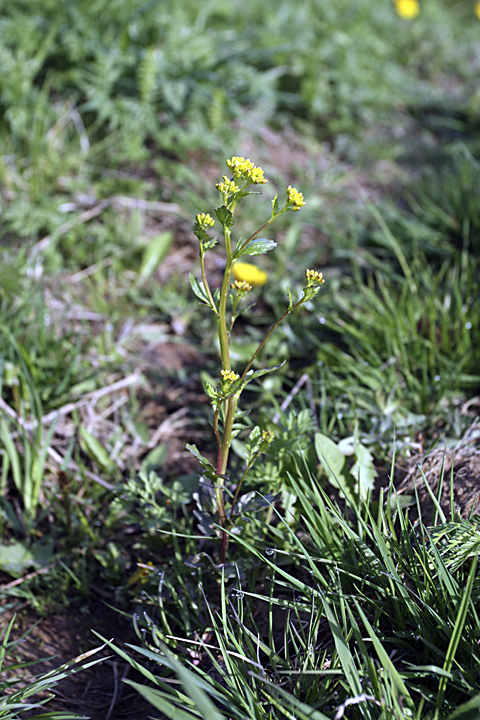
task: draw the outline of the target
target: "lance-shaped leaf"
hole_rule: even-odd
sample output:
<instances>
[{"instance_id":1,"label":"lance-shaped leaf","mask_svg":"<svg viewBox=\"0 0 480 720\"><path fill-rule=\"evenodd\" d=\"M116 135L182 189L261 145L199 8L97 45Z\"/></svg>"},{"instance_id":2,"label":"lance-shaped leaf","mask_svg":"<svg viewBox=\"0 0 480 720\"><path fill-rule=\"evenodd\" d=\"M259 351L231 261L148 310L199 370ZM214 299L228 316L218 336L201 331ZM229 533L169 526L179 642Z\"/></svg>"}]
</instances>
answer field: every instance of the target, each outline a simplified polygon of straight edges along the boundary
<instances>
[{"instance_id":1,"label":"lance-shaped leaf","mask_svg":"<svg viewBox=\"0 0 480 720\"><path fill-rule=\"evenodd\" d=\"M275 241L265 238L258 238L248 242L245 246L241 247L236 251L234 255L235 259L244 255L250 255L252 256L265 254L270 251L274 249L277 245Z\"/></svg>"},{"instance_id":2,"label":"lance-shaped leaf","mask_svg":"<svg viewBox=\"0 0 480 720\"><path fill-rule=\"evenodd\" d=\"M207 293L203 282L197 280L190 272L189 277L191 286L194 293L199 299L202 303L212 307L210 300Z\"/></svg>"},{"instance_id":3,"label":"lance-shaped leaf","mask_svg":"<svg viewBox=\"0 0 480 720\"><path fill-rule=\"evenodd\" d=\"M279 207L278 198L276 194L272 201L272 219L276 217L278 215L279 211Z\"/></svg>"},{"instance_id":4,"label":"lance-shaped leaf","mask_svg":"<svg viewBox=\"0 0 480 720\"><path fill-rule=\"evenodd\" d=\"M245 377L245 384L264 375L275 371L281 368L285 363L285 361L281 361L283 362L278 365L270 368L265 368L257 370L252 370L248 371Z\"/></svg>"},{"instance_id":5,"label":"lance-shaped leaf","mask_svg":"<svg viewBox=\"0 0 480 720\"><path fill-rule=\"evenodd\" d=\"M202 456L195 445L186 444L186 449L190 451L197 459L205 472L206 476L213 482L215 483L219 477L214 467L210 461L206 457Z\"/></svg>"}]
</instances>

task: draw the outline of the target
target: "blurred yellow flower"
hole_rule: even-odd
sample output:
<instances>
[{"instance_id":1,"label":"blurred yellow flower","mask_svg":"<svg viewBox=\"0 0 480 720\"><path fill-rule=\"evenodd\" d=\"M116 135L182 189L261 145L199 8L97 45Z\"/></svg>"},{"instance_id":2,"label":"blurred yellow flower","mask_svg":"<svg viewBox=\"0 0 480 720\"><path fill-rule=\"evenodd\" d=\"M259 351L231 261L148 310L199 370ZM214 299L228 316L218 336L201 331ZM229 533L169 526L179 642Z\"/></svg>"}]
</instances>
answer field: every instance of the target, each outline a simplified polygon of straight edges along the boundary
<instances>
[{"instance_id":1,"label":"blurred yellow flower","mask_svg":"<svg viewBox=\"0 0 480 720\"><path fill-rule=\"evenodd\" d=\"M233 275L236 281L244 281L252 286L262 286L268 281L268 274L251 263L237 262L233 267Z\"/></svg>"},{"instance_id":2,"label":"blurred yellow flower","mask_svg":"<svg viewBox=\"0 0 480 720\"><path fill-rule=\"evenodd\" d=\"M137 568L133 574L128 578L127 585L130 587L136 587L139 585L146 583L152 572L154 572L154 564L150 561L145 564L138 562L137 564Z\"/></svg>"},{"instance_id":3,"label":"blurred yellow flower","mask_svg":"<svg viewBox=\"0 0 480 720\"><path fill-rule=\"evenodd\" d=\"M474 7L474 10L475 14L480 21L480 2L477 2Z\"/></svg>"},{"instance_id":4,"label":"blurred yellow flower","mask_svg":"<svg viewBox=\"0 0 480 720\"><path fill-rule=\"evenodd\" d=\"M420 11L420 5L418 0L395 0L396 11L399 16L404 19L411 20L415 18L419 15Z\"/></svg>"}]
</instances>

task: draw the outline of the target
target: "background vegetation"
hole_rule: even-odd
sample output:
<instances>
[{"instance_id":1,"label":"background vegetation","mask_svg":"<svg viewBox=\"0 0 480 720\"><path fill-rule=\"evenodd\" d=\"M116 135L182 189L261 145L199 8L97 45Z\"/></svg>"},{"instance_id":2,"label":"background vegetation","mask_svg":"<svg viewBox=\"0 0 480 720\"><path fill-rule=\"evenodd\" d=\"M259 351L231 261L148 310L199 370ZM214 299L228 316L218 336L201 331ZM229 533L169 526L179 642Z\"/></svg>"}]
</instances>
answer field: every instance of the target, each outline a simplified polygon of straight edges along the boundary
<instances>
[{"instance_id":1,"label":"background vegetation","mask_svg":"<svg viewBox=\"0 0 480 720\"><path fill-rule=\"evenodd\" d=\"M407 509L394 488L431 449L454 447L467 435L475 455L480 377L480 220L478 194L480 167L479 19L473 2L423 0L416 19L400 18L397 4L357 0L239 3L156 0L19 0L0 4L0 448L2 605L7 653L10 613L22 606L35 615L59 616L66 607L92 612L92 588L133 619L138 651L147 660L135 688L164 716L183 718L469 718L479 714L477 532L474 514L457 514L448 471L439 473L453 497L447 508L434 498L433 522L423 522L420 501ZM186 277L195 268L197 247L191 231L193 214L214 209L225 159L235 154L253 158L270 180L262 199L244 209L238 222L248 234L268 212L268 197L291 183L303 192L308 205L278 222L276 252L257 260L269 276L249 317L241 320L234 350L237 363L247 359L275 317L285 310L287 285L297 294L308 266L322 270L327 281L318 302L282 326L264 353L265 364L286 364L248 392L253 421L273 429L276 439L247 478L239 535L232 536L230 564L216 567L212 506L184 445L193 441L209 457L213 451L201 381L219 373L213 328L192 294ZM237 437L232 472L242 464L245 437ZM181 686L158 679L177 673ZM207 268L215 281L218 266Z\"/></svg>"}]
</instances>

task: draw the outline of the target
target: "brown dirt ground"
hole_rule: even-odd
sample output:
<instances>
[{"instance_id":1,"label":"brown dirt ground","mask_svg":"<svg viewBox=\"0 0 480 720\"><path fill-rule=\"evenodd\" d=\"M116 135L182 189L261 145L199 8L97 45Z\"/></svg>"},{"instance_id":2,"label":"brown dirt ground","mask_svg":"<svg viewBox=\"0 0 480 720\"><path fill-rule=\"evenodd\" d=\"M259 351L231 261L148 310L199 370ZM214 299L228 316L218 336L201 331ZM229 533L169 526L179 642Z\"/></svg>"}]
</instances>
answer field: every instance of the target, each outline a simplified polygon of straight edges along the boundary
<instances>
[{"instance_id":1,"label":"brown dirt ground","mask_svg":"<svg viewBox=\"0 0 480 720\"><path fill-rule=\"evenodd\" d=\"M423 522L426 526L433 524L436 507L427 488L427 483L440 501L440 505L448 521L451 516L451 479L453 479L453 496L455 512L463 518L469 518L472 514L480 515L480 422L475 422L460 443L454 448L438 448L425 456L419 455L411 459L410 467L405 478L397 488L400 495L410 495L413 503L418 492ZM416 517L416 502L411 508L411 516Z\"/></svg>"},{"instance_id":2,"label":"brown dirt ground","mask_svg":"<svg viewBox=\"0 0 480 720\"><path fill-rule=\"evenodd\" d=\"M12 630L11 640L16 641L26 632L31 630L8 660L8 664L15 659L24 662L34 661L39 663L19 674L27 681L33 675L53 670L83 653L101 646L102 642L92 634L92 628L108 639L114 638L120 646L123 640L135 644L130 621L115 613L100 602L88 612L80 612L73 608L44 617L31 629L34 622L38 620L31 611L19 616ZM106 648L88 658L87 662L100 657L106 658L94 666L62 680L53 690L54 698L45 705L43 712L73 712L97 720L142 720L153 717L159 717L158 713L122 680L126 677L142 682L141 677L119 657ZM33 699L39 701L48 697L50 693L41 693ZM0 625L4 625L4 615L0 619ZM15 671L11 676L18 677L19 673Z\"/></svg>"}]
</instances>

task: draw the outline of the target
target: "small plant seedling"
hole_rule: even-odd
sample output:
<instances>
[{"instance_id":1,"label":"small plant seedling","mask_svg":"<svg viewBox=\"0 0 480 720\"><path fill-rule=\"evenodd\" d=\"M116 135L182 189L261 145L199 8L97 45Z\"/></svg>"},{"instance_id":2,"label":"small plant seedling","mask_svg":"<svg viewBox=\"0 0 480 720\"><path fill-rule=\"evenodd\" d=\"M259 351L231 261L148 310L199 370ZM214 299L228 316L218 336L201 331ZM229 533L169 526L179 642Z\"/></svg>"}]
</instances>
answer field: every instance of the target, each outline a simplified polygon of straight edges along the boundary
<instances>
[{"instance_id":1,"label":"small plant seedling","mask_svg":"<svg viewBox=\"0 0 480 720\"><path fill-rule=\"evenodd\" d=\"M284 312L270 328L241 373L231 369L230 340L236 319L243 312L242 303L255 284L244 279L231 279L241 275L234 267L239 258L264 254L274 249L277 243L270 239L258 237L260 233L286 212L298 212L305 204L302 193L292 186L287 187L285 203L281 209L277 195L273 198L271 217L251 235L234 243L232 236L236 208L245 198L257 193L249 189L267 183L262 169L248 159L235 156L226 161L232 177L225 176L216 186L222 197L222 205L213 212L222 229L226 260L222 286L212 291L206 275L205 256L219 241L211 233L216 220L209 213L198 213L195 219L194 232L199 242L201 279L190 276L192 289L201 302L209 308L216 321L220 349L221 367L217 384L204 383L204 387L213 407L213 430L217 446L217 462L216 467L193 446L187 446L198 459L206 477L213 484L215 509L222 532L218 561L224 564L228 545L228 531L234 520L234 511L244 479L256 460L266 449L273 439L272 431L255 426L246 442L246 453L244 470L238 482L228 512L225 503L225 484L231 443L234 436L245 427L240 422L244 414L239 409L239 400L246 385L260 377L279 368L280 364L272 368L253 369L254 363L274 331L287 316L317 295L324 280L322 272L306 269L306 280L300 299L295 302L288 287L288 304ZM258 277L248 263L240 262L239 267L247 267L251 277Z\"/></svg>"}]
</instances>

